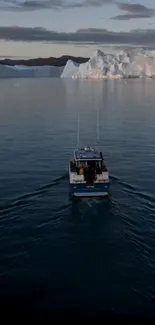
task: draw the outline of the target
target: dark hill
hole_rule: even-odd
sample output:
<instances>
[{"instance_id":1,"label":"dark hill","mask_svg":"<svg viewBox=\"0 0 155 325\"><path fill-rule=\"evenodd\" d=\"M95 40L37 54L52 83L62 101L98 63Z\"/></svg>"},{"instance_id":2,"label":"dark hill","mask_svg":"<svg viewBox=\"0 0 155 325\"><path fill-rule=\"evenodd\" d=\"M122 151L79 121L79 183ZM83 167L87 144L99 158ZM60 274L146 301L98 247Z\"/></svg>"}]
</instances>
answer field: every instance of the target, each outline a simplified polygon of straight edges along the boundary
<instances>
[{"instance_id":1,"label":"dark hill","mask_svg":"<svg viewBox=\"0 0 155 325\"><path fill-rule=\"evenodd\" d=\"M69 59L77 63L84 63L88 61L90 59L88 58L78 57L70 56L66 55L58 58L53 57L45 58L24 59L16 59L18 60L10 59L6 59L0 60L0 64L13 66L16 65L34 66L38 66L49 65L61 67L61 66L65 66L67 62Z\"/></svg>"}]
</instances>

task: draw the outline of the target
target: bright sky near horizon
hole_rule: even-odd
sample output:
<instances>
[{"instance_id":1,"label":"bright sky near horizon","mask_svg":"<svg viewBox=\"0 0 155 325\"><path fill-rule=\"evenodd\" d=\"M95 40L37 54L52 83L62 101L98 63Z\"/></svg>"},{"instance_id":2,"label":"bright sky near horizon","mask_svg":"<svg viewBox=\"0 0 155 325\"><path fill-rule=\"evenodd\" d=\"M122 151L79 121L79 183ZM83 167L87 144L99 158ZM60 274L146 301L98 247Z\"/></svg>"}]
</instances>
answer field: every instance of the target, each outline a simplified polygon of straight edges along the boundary
<instances>
[{"instance_id":1,"label":"bright sky near horizon","mask_svg":"<svg viewBox=\"0 0 155 325\"><path fill-rule=\"evenodd\" d=\"M89 56L94 48L103 48L114 44L115 46L124 44L140 46L154 47L155 33L155 0L61 0L0 0L0 57L17 56L24 57L35 57L60 56L66 54Z\"/></svg>"}]
</instances>

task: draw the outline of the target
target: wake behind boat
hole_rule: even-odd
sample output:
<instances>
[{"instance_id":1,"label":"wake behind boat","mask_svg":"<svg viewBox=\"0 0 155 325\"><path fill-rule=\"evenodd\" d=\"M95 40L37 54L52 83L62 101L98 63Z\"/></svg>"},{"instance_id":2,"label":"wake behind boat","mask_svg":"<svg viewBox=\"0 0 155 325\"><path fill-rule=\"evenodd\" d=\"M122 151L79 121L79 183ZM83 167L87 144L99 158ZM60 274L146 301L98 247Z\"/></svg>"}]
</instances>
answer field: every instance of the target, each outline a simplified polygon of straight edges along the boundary
<instances>
[{"instance_id":1,"label":"wake behind boat","mask_svg":"<svg viewBox=\"0 0 155 325\"><path fill-rule=\"evenodd\" d=\"M70 192L72 197L101 197L108 196L109 192L109 173L105 165L103 155L99 150L94 147L89 146L87 147L74 150L73 158L69 164L69 174Z\"/></svg>"}]
</instances>

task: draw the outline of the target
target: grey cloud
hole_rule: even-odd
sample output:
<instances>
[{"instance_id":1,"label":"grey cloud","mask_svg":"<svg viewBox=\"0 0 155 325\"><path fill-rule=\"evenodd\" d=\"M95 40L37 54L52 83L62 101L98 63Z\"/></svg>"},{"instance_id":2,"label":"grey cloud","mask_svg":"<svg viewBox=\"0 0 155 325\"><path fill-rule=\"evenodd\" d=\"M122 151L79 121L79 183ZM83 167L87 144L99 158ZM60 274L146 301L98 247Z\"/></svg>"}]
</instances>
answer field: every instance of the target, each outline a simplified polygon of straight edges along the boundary
<instances>
[{"instance_id":1,"label":"grey cloud","mask_svg":"<svg viewBox=\"0 0 155 325\"><path fill-rule=\"evenodd\" d=\"M102 44L106 43L107 44L132 44L145 46L149 46L154 44L155 34L155 29L139 30L135 30L128 32L114 32L103 29L104 30L98 29L100 30L94 29L81 29L76 32L64 33L59 33L55 31L46 30L40 27L36 28L27 28L15 26L10 27L0 27L0 39L14 41L24 41L53 42L62 43L62 42L66 43L70 42L76 44L82 43L86 45L91 43Z\"/></svg>"},{"instance_id":2,"label":"grey cloud","mask_svg":"<svg viewBox=\"0 0 155 325\"><path fill-rule=\"evenodd\" d=\"M40 10L41 9L51 8L55 10L63 8L66 2L67 1L59 0L15 0L9 1L11 0L6 0L4 1L0 0L0 8L4 10L24 11Z\"/></svg>"},{"instance_id":3,"label":"grey cloud","mask_svg":"<svg viewBox=\"0 0 155 325\"><path fill-rule=\"evenodd\" d=\"M137 12L140 13L138 12L144 13L152 11L152 9L140 4L123 3L122 3L118 3L118 6L120 10L127 11L133 13Z\"/></svg>"},{"instance_id":4,"label":"grey cloud","mask_svg":"<svg viewBox=\"0 0 155 325\"><path fill-rule=\"evenodd\" d=\"M84 2L83 0L83 5L94 6L102 6L108 4L113 4L116 2L113 0L85 0Z\"/></svg>"},{"instance_id":5,"label":"grey cloud","mask_svg":"<svg viewBox=\"0 0 155 325\"><path fill-rule=\"evenodd\" d=\"M155 16L155 9L149 8L145 6L138 3L137 4L133 4L124 2L120 2L119 0L0 0L0 9L6 10L23 11L32 11L51 8L51 9L56 10L64 10L85 7L101 7L105 5L113 5L117 6L120 11L124 11L125 13L117 15L117 16L110 18L113 19L118 20L122 20L126 21L131 19L146 18L150 18Z\"/></svg>"},{"instance_id":6,"label":"grey cloud","mask_svg":"<svg viewBox=\"0 0 155 325\"><path fill-rule=\"evenodd\" d=\"M117 2L117 5L120 10L125 11L128 13L118 15L114 17L112 17L112 19L121 20L128 20L138 18L150 18L154 16L155 14L155 9L146 7L146 6L139 4L121 3Z\"/></svg>"},{"instance_id":7,"label":"grey cloud","mask_svg":"<svg viewBox=\"0 0 155 325\"><path fill-rule=\"evenodd\" d=\"M32 11L51 8L51 9L56 10L61 10L78 8L83 7L101 7L105 5L115 5L122 11L126 11L126 13L115 16L110 19L125 20L127 20L135 18L148 18L153 17L155 13L154 9L149 8L140 4L123 3L118 0L0 0L0 9L6 10L23 11Z\"/></svg>"},{"instance_id":8,"label":"grey cloud","mask_svg":"<svg viewBox=\"0 0 155 325\"><path fill-rule=\"evenodd\" d=\"M114 3L114 0L0 0L0 7L1 9L10 10L19 10L26 11L37 10L41 9L50 8L55 10L60 9L69 9L83 7L97 6L101 6Z\"/></svg>"}]
</instances>

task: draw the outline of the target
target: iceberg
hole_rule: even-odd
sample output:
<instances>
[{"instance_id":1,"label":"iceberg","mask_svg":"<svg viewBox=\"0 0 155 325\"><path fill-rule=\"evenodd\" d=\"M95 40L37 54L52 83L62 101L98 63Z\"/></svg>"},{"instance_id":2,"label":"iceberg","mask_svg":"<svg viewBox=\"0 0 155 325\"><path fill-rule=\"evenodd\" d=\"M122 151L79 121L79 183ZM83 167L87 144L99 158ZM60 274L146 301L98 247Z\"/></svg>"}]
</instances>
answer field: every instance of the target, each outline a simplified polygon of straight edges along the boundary
<instances>
[{"instance_id":1,"label":"iceberg","mask_svg":"<svg viewBox=\"0 0 155 325\"><path fill-rule=\"evenodd\" d=\"M70 77L76 73L78 73L79 64L72 61L73 60L68 60L66 66L64 68L62 73L60 77L63 78L65 78Z\"/></svg>"},{"instance_id":2,"label":"iceberg","mask_svg":"<svg viewBox=\"0 0 155 325\"><path fill-rule=\"evenodd\" d=\"M0 78L31 78L50 77L60 77L64 67L46 66L34 66L30 67L19 65L14 66L4 65L0 64Z\"/></svg>"},{"instance_id":3,"label":"iceberg","mask_svg":"<svg viewBox=\"0 0 155 325\"><path fill-rule=\"evenodd\" d=\"M71 78L102 79L106 79L132 78L151 77L155 76L155 51L150 51L143 49L137 49L125 50L120 52L116 54L106 54L100 50L94 51L87 63L83 63L78 65L70 60L67 63L61 75L62 78L70 77Z\"/></svg>"},{"instance_id":4,"label":"iceberg","mask_svg":"<svg viewBox=\"0 0 155 325\"><path fill-rule=\"evenodd\" d=\"M70 59L67 61L66 65L61 67L57 66L48 65L40 66L33 66L15 65L13 66L0 64L0 78L41 78L48 77L53 78L57 77L66 78L74 78L97 79L108 79L131 78L139 78L146 77L155 78L155 51L148 50L141 48L132 48L123 50L114 54L109 54L105 53L100 50L95 50L90 57L90 59L85 63L80 64L76 63Z\"/></svg>"}]
</instances>

